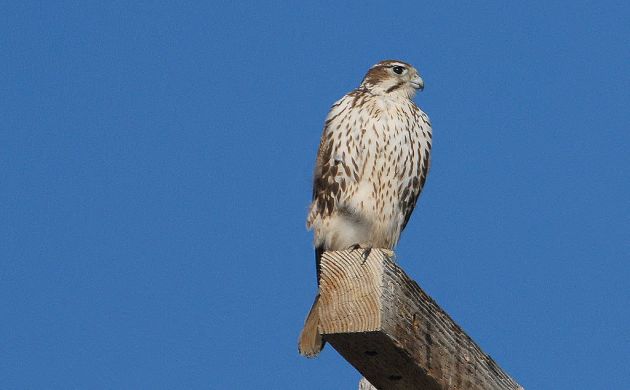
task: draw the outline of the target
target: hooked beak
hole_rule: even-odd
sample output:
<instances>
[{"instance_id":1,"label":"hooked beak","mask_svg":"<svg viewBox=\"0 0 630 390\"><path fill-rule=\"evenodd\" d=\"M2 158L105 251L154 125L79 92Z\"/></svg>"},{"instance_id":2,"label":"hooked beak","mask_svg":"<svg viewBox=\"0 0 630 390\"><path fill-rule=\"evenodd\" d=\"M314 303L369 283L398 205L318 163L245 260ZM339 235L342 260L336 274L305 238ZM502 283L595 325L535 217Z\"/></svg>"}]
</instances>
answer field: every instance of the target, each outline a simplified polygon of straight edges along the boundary
<instances>
[{"instance_id":1,"label":"hooked beak","mask_svg":"<svg viewBox=\"0 0 630 390\"><path fill-rule=\"evenodd\" d=\"M422 91L424 88L424 82L420 76L418 75L416 75L411 81L412 86L416 89L420 91Z\"/></svg>"}]
</instances>

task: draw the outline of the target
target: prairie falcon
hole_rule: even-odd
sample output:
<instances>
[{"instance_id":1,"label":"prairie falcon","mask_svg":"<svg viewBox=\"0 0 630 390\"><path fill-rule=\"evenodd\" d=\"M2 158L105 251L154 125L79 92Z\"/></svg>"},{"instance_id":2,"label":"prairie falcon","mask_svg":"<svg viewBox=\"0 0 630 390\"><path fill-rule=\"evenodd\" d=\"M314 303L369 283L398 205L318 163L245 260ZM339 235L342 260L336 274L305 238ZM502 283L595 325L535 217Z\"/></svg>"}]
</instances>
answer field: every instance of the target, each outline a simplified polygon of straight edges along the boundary
<instances>
[{"instance_id":1,"label":"prairie falcon","mask_svg":"<svg viewBox=\"0 0 630 390\"><path fill-rule=\"evenodd\" d=\"M319 264L322 253L328 250L344 250L352 247L393 249L408 221L424 184L429 170L432 133L429 118L412 100L417 90L423 90L424 84L416 69L403 61L385 60L371 67L358 88L348 93L333 105L326 119L317 157L313 187L313 199L307 218L307 228L314 230L314 242L319 284ZM318 329L318 295L306 320L298 344L299 352L308 357L316 356L325 345Z\"/></svg>"}]
</instances>

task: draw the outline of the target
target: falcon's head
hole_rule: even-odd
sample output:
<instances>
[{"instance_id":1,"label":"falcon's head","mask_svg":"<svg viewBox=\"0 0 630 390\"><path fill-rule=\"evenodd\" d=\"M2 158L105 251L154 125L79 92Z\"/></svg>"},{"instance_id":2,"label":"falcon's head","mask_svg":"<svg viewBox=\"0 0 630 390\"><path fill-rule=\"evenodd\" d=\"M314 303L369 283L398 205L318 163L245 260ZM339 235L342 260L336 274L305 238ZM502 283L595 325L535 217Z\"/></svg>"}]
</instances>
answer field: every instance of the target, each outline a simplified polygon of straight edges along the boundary
<instances>
[{"instance_id":1,"label":"falcon's head","mask_svg":"<svg viewBox=\"0 0 630 390\"><path fill-rule=\"evenodd\" d=\"M360 86L367 89L374 94L385 95L391 94L404 96L410 99L414 96L417 90L423 91L424 83L417 70L409 64L401 61L393 60L386 60L378 63L370 68Z\"/></svg>"}]
</instances>

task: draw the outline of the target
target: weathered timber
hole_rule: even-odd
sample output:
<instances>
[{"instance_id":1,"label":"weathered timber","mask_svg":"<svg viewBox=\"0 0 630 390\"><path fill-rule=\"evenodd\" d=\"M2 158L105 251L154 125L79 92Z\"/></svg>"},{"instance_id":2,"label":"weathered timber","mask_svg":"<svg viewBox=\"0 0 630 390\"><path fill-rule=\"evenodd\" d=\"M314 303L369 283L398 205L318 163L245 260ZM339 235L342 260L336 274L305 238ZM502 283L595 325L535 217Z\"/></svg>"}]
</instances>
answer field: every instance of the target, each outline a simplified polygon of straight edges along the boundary
<instances>
[{"instance_id":1,"label":"weathered timber","mask_svg":"<svg viewBox=\"0 0 630 390\"><path fill-rule=\"evenodd\" d=\"M522 388L499 367L428 295L395 264L393 251L373 249L366 260L362 249L354 250L325 252L321 258L320 291L320 331L328 342L376 388L381 390L400 389L445 390L509 390Z\"/></svg>"},{"instance_id":2,"label":"weathered timber","mask_svg":"<svg viewBox=\"0 0 630 390\"><path fill-rule=\"evenodd\" d=\"M377 390L367 379L363 377L360 381L359 384L359 390Z\"/></svg>"}]
</instances>

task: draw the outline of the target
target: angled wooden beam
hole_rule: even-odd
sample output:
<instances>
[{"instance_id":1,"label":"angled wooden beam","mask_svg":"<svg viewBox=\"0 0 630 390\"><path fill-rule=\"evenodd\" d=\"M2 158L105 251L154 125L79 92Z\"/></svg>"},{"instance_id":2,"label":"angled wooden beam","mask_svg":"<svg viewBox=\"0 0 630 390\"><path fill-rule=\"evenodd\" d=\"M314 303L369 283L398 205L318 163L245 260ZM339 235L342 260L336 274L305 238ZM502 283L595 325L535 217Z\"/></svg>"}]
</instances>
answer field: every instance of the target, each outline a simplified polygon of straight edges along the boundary
<instances>
[{"instance_id":1,"label":"angled wooden beam","mask_svg":"<svg viewBox=\"0 0 630 390\"><path fill-rule=\"evenodd\" d=\"M483 390L514 390L522 388L499 367L428 295L395 264L393 252L374 248L365 260L362 249L354 250L325 252L321 260L320 301L320 331L328 342L376 388L382 390L411 389L434 390L456 389Z\"/></svg>"}]
</instances>

